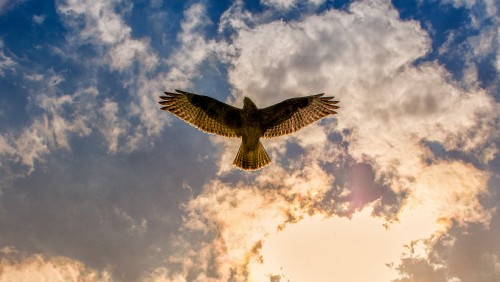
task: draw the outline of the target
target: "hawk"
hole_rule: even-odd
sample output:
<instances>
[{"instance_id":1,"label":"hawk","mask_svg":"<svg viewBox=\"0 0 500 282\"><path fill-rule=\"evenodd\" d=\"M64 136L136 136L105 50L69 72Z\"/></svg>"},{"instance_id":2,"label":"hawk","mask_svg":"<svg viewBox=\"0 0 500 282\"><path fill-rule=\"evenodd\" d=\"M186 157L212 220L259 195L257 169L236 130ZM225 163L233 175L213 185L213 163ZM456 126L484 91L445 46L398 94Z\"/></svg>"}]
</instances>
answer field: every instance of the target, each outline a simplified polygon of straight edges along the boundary
<instances>
[{"instance_id":1,"label":"hawk","mask_svg":"<svg viewBox=\"0 0 500 282\"><path fill-rule=\"evenodd\" d=\"M331 100L335 97L323 97L324 93L315 95L288 99L274 105L261 109L257 108L250 98L245 97L243 109L236 108L213 98L179 90L174 92L164 92L166 96L160 96L162 109L175 115L186 122L207 133L230 137L242 138L242 142L233 164L244 170L257 170L272 162L259 139L262 138L270 138L289 134L296 131L305 126L331 114L336 114L338 101Z\"/></svg>"}]
</instances>

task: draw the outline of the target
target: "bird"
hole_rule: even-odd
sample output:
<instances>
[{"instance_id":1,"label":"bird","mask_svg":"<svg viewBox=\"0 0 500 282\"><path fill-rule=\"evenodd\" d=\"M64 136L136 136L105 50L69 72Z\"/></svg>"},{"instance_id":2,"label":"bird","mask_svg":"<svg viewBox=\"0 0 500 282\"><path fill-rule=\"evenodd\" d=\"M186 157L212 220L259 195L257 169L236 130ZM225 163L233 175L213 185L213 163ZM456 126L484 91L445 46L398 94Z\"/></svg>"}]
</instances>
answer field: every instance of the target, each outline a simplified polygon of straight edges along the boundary
<instances>
[{"instance_id":1,"label":"bird","mask_svg":"<svg viewBox=\"0 0 500 282\"><path fill-rule=\"evenodd\" d=\"M167 111L204 132L231 138L241 138L242 142L233 163L238 168L251 171L258 170L272 162L259 138L271 138L290 134L304 127L329 115L337 114L338 105L339 101L332 100L335 96L323 97L325 93L288 99L268 107L259 109L250 98L244 97L244 104L242 109L224 103L210 97L175 89L175 92L164 92L165 96L160 96L159 104L162 105L161 110Z\"/></svg>"}]
</instances>

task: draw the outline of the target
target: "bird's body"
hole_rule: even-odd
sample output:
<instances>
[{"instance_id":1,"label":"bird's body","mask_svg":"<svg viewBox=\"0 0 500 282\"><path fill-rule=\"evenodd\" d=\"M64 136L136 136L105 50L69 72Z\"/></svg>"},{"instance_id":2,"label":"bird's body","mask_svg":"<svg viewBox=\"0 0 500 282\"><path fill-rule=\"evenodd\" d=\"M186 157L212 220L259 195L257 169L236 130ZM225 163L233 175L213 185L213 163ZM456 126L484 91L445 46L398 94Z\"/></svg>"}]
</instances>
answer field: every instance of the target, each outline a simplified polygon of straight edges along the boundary
<instances>
[{"instance_id":1,"label":"bird's body","mask_svg":"<svg viewBox=\"0 0 500 282\"><path fill-rule=\"evenodd\" d=\"M258 109L249 97L245 97L243 109L239 109L221 102L209 97L186 92L176 89L177 93L165 92L166 96L160 96L162 109L168 111L203 131L228 137L237 137L243 140L233 164L245 170L254 170L259 169L271 162L270 158L260 142L260 137L269 138L289 134L313 122L331 114L336 114L337 105L338 101L330 100L334 97L320 97L324 94L289 99L269 107Z\"/></svg>"},{"instance_id":2,"label":"bird's body","mask_svg":"<svg viewBox=\"0 0 500 282\"><path fill-rule=\"evenodd\" d=\"M244 97L244 106L241 114L242 118L242 123L241 132L242 143L233 164L241 168L248 169L257 169L266 165L271 161L260 141L260 137L262 137L264 131L262 117L259 113L258 109L249 97Z\"/></svg>"}]
</instances>

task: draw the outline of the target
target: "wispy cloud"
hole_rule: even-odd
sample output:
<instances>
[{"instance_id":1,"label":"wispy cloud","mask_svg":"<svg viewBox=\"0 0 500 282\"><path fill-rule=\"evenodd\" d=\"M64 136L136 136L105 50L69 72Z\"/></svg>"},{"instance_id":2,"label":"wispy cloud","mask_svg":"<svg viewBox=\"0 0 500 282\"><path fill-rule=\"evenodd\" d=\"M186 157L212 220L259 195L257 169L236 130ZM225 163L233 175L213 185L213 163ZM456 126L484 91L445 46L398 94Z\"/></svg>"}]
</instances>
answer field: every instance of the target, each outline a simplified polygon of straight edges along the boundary
<instances>
[{"instance_id":1,"label":"wispy cloud","mask_svg":"<svg viewBox=\"0 0 500 282\"><path fill-rule=\"evenodd\" d=\"M293 8L297 8L299 4L300 5L312 5L317 6L322 4L326 1L322 0L308 0L304 1L298 0L261 0L260 2L264 5L274 8L280 11L286 11Z\"/></svg>"},{"instance_id":2,"label":"wispy cloud","mask_svg":"<svg viewBox=\"0 0 500 282\"><path fill-rule=\"evenodd\" d=\"M500 12L498 8L498 4L493 0L442 0L443 3L449 3L456 7L465 7L469 9L474 9L475 11L470 15L473 17L478 17L478 16L482 19L486 18L495 17Z\"/></svg>"},{"instance_id":3,"label":"wispy cloud","mask_svg":"<svg viewBox=\"0 0 500 282\"><path fill-rule=\"evenodd\" d=\"M45 75L41 75L44 80L35 79L36 82L43 85L39 90L42 94L33 98L33 103L32 107L40 109L43 113L36 117L30 125L19 132L13 132L2 135L2 145L0 148L0 156L2 156L2 173L6 173L4 180L28 174L34 170L36 162L43 162L46 154L53 150L58 149L71 150L69 142L70 135L85 136L92 132L92 125L96 117L92 114L93 102L98 91L94 88L81 89L71 95L59 95L59 84L65 79L60 75L50 72ZM26 78L31 81L34 78L29 76ZM17 169L19 165L23 168Z\"/></svg>"},{"instance_id":4,"label":"wispy cloud","mask_svg":"<svg viewBox=\"0 0 500 282\"><path fill-rule=\"evenodd\" d=\"M19 175L32 172L36 162L43 162L45 155L58 148L70 150L70 136L85 136L93 132L100 132L108 146L108 152L133 151L152 138L160 134L169 117L157 109L156 97L165 90L174 87L187 87L197 74L199 65L223 45L204 39L203 28L208 23L203 5L197 3L187 10L178 39L181 46L167 60L171 67L165 72L153 72L160 60L150 45L148 39L133 39L131 33L131 28L125 23L123 16L130 8L127 3L107 1L108 2L74 1L58 1L58 10L66 25L71 28L66 48L91 44L103 57L95 63L108 65L111 71L123 72L127 87L124 99L119 101L99 95L99 89L92 80L85 84L89 86L71 93L63 94L60 85L65 79L64 74L56 74L52 69L44 73L25 74L23 78L37 84L38 89L29 101L33 103L33 107L41 109L41 115L34 117L32 124L21 132L2 135L2 146L0 154L4 156L2 167L12 169L14 164L20 164L27 169ZM0 41L0 76L17 64L3 53L3 41ZM83 61L82 66L92 72L96 66ZM139 63L138 74L133 71L133 62Z\"/></svg>"},{"instance_id":5,"label":"wispy cloud","mask_svg":"<svg viewBox=\"0 0 500 282\"><path fill-rule=\"evenodd\" d=\"M5 54L4 45L4 43L2 39L0 37L0 77L2 77L5 75L5 71L9 70L13 70L16 64L16 62L9 56Z\"/></svg>"},{"instance_id":6,"label":"wispy cloud","mask_svg":"<svg viewBox=\"0 0 500 282\"><path fill-rule=\"evenodd\" d=\"M45 22L46 16L47 15L34 15L32 19L33 19L33 22L39 25L43 24L44 20Z\"/></svg>"},{"instance_id":7,"label":"wispy cloud","mask_svg":"<svg viewBox=\"0 0 500 282\"><path fill-rule=\"evenodd\" d=\"M213 41L208 41L204 39L203 29L208 21L202 4L195 4L185 11L181 31L176 39L170 38L171 42L179 41L180 45L164 62L170 67L166 72L153 71L158 67L160 60L150 44L149 39L134 39L131 35L131 29L125 22L122 15L116 11L126 12L128 8L127 3L80 1L63 1L59 3L58 10L65 16L67 24L75 29L76 36L73 40L79 45L89 41L98 49L104 49L104 59L110 69L129 73L131 82L128 86L132 100L126 108L122 105L110 100L102 108L108 110L105 115L107 124L115 129L113 135L106 138L110 143L110 152L115 152L119 150L134 151L147 139L158 135L167 122L168 116L157 109L156 97L166 90L175 87L187 87L192 79L197 75L197 67L213 52L216 45ZM140 123L133 124L117 118L112 118L111 111L111 102L124 110L120 115L128 116L128 120L139 119ZM132 65L134 61L139 63L138 73L132 72ZM108 124L113 120L119 123ZM77 23L83 23L83 27Z\"/></svg>"},{"instance_id":8,"label":"wispy cloud","mask_svg":"<svg viewBox=\"0 0 500 282\"><path fill-rule=\"evenodd\" d=\"M198 66L210 56L214 56L220 45L213 40L207 40L204 36L204 30L210 22L206 15L205 6L199 3L191 5L184 13L184 19L181 24L181 30L177 37L180 45L167 61L171 68L165 78L170 85L180 85L177 87L187 87L190 83L191 79L199 75Z\"/></svg>"},{"instance_id":9,"label":"wispy cloud","mask_svg":"<svg viewBox=\"0 0 500 282\"><path fill-rule=\"evenodd\" d=\"M24 0L0 0L0 15L4 14L7 11L12 7L13 7L26 1Z\"/></svg>"},{"instance_id":10,"label":"wispy cloud","mask_svg":"<svg viewBox=\"0 0 500 282\"><path fill-rule=\"evenodd\" d=\"M68 24L74 25L78 32L79 40L90 41L97 45L107 48L106 57L105 57L111 69L122 71L128 69L136 59L146 71L153 68L157 65L158 61L157 55L151 49L147 39L138 40L131 37L131 28L125 23L120 14L116 13L116 7L126 11L128 3L123 3L108 1L102 1L98 2L81 0L71 0L67 1L59 1L57 7L59 12L66 17ZM83 22L83 26L81 30L76 26Z\"/></svg>"},{"instance_id":11,"label":"wispy cloud","mask_svg":"<svg viewBox=\"0 0 500 282\"><path fill-rule=\"evenodd\" d=\"M494 0L472 0L468 1L454 0L442 0L443 3L450 4L457 8L464 8L468 10L471 24L466 30L471 30L475 31L461 34L465 39L460 45L456 44L460 48L449 48L451 42L455 41L457 37L455 33L449 34L447 43L443 44L443 50L461 60L464 60L467 68L464 72L464 80L470 83L471 81L475 83L479 80L493 93L498 93L500 86L500 33L499 29L500 23L500 7ZM484 72L478 73L480 69L486 68L490 68L490 72Z\"/></svg>"}]
</instances>

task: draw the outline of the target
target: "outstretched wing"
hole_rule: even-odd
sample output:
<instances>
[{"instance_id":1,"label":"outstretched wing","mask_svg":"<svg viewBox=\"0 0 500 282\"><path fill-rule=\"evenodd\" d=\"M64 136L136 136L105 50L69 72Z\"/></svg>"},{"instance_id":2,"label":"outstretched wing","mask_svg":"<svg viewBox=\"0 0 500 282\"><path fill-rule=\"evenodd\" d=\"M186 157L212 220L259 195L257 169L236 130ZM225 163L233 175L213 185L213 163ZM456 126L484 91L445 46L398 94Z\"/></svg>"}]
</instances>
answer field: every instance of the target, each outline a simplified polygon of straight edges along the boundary
<instances>
[{"instance_id":1,"label":"outstretched wing","mask_svg":"<svg viewBox=\"0 0 500 282\"><path fill-rule=\"evenodd\" d=\"M338 101L331 100L335 97L321 97L325 94L318 94L316 95L288 99L272 106L259 110L262 117L264 132L262 137L269 138L289 134L296 131L305 126L331 114L336 114L337 105Z\"/></svg>"},{"instance_id":2,"label":"outstretched wing","mask_svg":"<svg viewBox=\"0 0 500 282\"><path fill-rule=\"evenodd\" d=\"M221 135L228 137L237 137L241 136L240 131L242 123L240 114L241 110L212 98L179 90L174 90L178 93L165 92L166 96L159 96L163 100L159 102L162 106L162 110L168 111L199 129L208 133Z\"/></svg>"}]
</instances>

